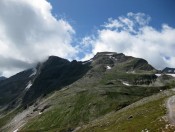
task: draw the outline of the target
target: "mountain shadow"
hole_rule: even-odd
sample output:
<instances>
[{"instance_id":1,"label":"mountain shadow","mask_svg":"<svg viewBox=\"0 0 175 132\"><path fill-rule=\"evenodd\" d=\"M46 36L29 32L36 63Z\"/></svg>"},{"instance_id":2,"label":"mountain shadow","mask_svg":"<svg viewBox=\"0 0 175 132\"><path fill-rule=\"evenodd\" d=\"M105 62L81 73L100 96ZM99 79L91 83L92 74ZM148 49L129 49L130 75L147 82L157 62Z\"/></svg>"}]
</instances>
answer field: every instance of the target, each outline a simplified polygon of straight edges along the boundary
<instances>
[{"instance_id":1,"label":"mountain shadow","mask_svg":"<svg viewBox=\"0 0 175 132\"><path fill-rule=\"evenodd\" d=\"M11 77L0 81L0 107L4 105L6 105L10 103L14 104L19 98L19 96L23 96L21 95L25 92L24 90L26 86L27 83L29 82L30 78L29 76L32 74L32 69L28 69L30 70L23 71Z\"/></svg>"}]
</instances>

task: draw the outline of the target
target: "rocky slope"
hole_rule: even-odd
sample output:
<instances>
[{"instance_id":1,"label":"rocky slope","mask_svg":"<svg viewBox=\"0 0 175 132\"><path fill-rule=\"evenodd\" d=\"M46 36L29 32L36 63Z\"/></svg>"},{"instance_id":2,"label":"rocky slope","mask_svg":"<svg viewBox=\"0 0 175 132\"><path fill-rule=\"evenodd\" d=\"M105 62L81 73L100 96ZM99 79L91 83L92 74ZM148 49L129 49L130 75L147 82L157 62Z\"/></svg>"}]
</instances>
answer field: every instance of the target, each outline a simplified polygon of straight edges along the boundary
<instances>
[{"instance_id":1,"label":"rocky slope","mask_svg":"<svg viewBox=\"0 0 175 132\"><path fill-rule=\"evenodd\" d=\"M29 81L32 77L29 76L32 74L32 69L30 69L25 71L24 71L17 74L11 77L4 80L1 80L0 83L0 107L7 106L8 103L10 106L11 107L17 103L22 97L26 90L27 85Z\"/></svg>"}]
</instances>

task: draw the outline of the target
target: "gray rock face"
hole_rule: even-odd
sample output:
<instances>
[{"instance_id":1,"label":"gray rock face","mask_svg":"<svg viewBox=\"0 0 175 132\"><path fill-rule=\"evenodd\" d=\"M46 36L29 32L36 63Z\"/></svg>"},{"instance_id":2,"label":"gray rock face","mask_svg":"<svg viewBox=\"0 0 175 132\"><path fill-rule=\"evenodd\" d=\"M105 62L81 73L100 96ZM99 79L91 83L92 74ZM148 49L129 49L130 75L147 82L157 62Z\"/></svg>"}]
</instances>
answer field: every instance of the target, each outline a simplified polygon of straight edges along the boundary
<instances>
[{"instance_id":1,"label":"gray rock face","mask_svg":"<svg viewBox=\"0 0 175 132\"><path fill-rule=\"evenodd\" d=\"M31 69L24 71L17 74L11 77L4 80L1 80L0 83L0 106L1 106L11 103L11 104L15 104L17 101L22 95L25 89L27 84L31 78L29 77L32 73L32 69Z\"/></svg>"}]
</instances>

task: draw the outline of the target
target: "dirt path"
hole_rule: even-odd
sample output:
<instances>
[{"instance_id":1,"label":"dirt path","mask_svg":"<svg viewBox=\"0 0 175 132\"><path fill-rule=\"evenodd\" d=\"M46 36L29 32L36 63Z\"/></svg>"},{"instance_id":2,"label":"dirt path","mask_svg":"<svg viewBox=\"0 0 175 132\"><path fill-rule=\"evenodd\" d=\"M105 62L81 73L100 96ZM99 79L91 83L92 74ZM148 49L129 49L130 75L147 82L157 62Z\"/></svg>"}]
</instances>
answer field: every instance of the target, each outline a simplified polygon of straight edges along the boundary
<instances>
[{"instance_id":1,"label":"dirt path","mask_svg":"<svg viewBox=\"0 0 175 132\"><path fill-rule=\"evenodd\" d=\"M168 111L168 118L171 124L175 125L175 96L170 97L167 101L167 104L166 104Z\"/></svg>"}]
</instances>

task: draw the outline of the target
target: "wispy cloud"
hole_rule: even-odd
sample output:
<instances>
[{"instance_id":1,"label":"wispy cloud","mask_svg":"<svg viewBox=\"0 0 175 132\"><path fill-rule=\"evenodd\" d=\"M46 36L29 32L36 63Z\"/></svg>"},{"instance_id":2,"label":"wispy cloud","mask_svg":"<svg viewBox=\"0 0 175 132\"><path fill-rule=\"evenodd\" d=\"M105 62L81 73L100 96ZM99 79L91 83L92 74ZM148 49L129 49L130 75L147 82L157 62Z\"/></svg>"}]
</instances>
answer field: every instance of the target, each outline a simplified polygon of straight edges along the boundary
<instances>
[{"instance_id":1,"label":"wispy cloud","mask_svg":"<svg viewBox=\"0 0 175 132\"><path fill-rule=\"evenodd\" d=\"M143 13L129 13L125 16L122 16L115 19L110 18L102 27L104 27L102 29L98 30L96 35L88 36L84 37L82 41L82 47L83 49L85 44L87 50L87 43L89 43L89 48L92 49L90 53L86 54L85 52L85 56L84 59L88 59L98 52L107 51L122 52L128 55L129 55L137 57L141 57L148 60L152 65L159 69L161 69L167 66L174 67L175 65L175 51L174 53L175 45L175 28L173 28L167 25L168 24L163 24L160 30L158 30L148 24L150 23L151 17Z\"/></svg>"},{"instance_id":2,"label":"wispy cloud","mask_svg":"<svg viewBox=\"0 0 175 132\"><path fill-rule=\"evenodd\" d=\"M55 55L63 57L70 58L69 59L76 56L77 52L76 48L71 45L73 37L75 32L71 25L65 20L61 19L57 19L51 14L52 7L47 0L1 0L0 3L0 62L0 73L5 76L9 76L16 72L29 67L34 63L43 59L50 55ZM8 58L8 60L13 60L14 64L9 61L4 62L4 58ZM20 65L15 65L19 62L25 63L22 68ZM11 65L11 69L8 69L9 65Z\"/></svg>"}]
</instances>

